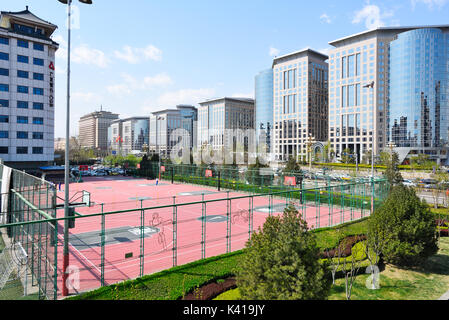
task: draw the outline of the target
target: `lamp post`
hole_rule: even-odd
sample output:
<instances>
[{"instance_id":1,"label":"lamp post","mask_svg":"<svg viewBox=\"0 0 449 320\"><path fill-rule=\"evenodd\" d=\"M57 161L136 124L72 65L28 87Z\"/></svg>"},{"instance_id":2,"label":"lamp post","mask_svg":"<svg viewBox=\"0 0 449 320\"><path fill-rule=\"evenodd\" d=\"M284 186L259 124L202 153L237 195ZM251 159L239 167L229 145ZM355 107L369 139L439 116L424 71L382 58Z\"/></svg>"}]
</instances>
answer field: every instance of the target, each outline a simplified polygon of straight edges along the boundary
<instances>
[{"instance_id":1,"label":"lamp post","mask_svg":"<svg viewBox=\"0 0 449 320\"><path fill-rule=\"evenodd\" d=\"M160 142L161 134L161 129L159 125L159 131L158 128L158 124L159 120L164 120L164 117L159 117L159 115L156 119L156 133L159 138L160 139L156 139L159 140L157 144L158 146L158 160L159 182L161 179L161 146L160 148L161 140Z\"/></svg>"},{"instance_id":2,"label":"lamp post","mask_svg":"<svg viewBox=\"0 0 449 320\"><path fill-rule=\"evenodd\" d=\"M68 11L68 41L67 74L67 94L66 135L65 158L65 170L64 187L65 191L64 208L64 216L67 220L64 220L64 241L63 256L62 295L64 296L68 296L67 277L68 279L67 269L69 265L69 251L68 246L69 222L67 219L69 216L69 187L70 179L69 181L70 167L69 157L70 143L70 69L71 47L71 8L72 0L57 0L60 2L67 5ZM92 4L92 0L79 0L79 2L86 4Z\"/></svg>"},{"instance_id":3,"label":"lamp post","mask_svg":"<svg viewBox=\"0 0 449 320\"><path fill-rule=\"evenodd\" d=\"M374 210L374 153L375 133L374 135L375 130L374 115L375 110L374 95L374 87L375 83L373 80L372 82L364 86L363 88L370 88L372 93L372 103L373 107L372 120L373 129L372 130L372 134L371 163L371 173L372 189L371 210L371 214L373 214Z\"/></svg>"}]
</instances>

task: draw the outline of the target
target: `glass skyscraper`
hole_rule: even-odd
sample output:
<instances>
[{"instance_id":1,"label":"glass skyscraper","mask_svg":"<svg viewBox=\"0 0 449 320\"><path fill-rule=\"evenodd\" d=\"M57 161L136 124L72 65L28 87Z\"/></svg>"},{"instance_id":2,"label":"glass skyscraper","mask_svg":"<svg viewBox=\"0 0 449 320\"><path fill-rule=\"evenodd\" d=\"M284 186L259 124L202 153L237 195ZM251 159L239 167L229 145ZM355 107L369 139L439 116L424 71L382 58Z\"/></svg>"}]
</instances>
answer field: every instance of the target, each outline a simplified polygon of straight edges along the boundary
<instances>
[{"instance_id":1,"label":"glass skyscraper","mask_svg":"<svg viewBox=\"0 0 449 320\"><path fill-rule=\"evenodd\" d=\"M273 69L271 68L259 73L255 78L255 126L258 143L265 143L267 146L267 152L271 152L271 136L273 124ZM259 141L260 138L266 141Z\"/></svg>"},{"instance_id":2,"label":"glass skyscraper","mask_svg":"<svg viewBox=\"0 0 449 320\"><path fill-rule=\"evenodd\" d=\"M390 42L390 72L389 121L388 132L390 140L403 158L412 156L418 153L425 153L433 159L447 161L445 154L449 138L449 105L448 101L449 85L449 34L438 28L424 28L409 31L399 34L396 40Z\"/></svg>"}]
</instances>

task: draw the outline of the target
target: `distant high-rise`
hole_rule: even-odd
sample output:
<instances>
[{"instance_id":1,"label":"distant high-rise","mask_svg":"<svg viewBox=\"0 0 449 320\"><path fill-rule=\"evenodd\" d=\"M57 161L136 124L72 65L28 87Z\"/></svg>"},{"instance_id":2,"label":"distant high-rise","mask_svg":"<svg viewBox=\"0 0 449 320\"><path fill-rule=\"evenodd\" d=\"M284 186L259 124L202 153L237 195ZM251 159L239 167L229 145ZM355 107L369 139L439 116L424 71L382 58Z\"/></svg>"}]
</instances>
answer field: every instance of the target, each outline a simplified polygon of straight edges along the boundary
<instances>
[{"instance_id":1,"label":"distant high-rise","mask_svg":"<svg viewBox=\"0 0 449 320\"><path fill-rule=\"evenodd\" d=\"M41 166L53 163L54 157L55 97L55 53L58 49L58 44L50 38L57 28L57 26L38 17L29 11L27 6L25 11L15 12L9 12L1 11L0 16L0 156L7 165L19 169L36 169Z\"/></svg>"},{"instance_id":2,"label":"distant high-rise","mask_svg":"<svg viewBox=\"0 0 449 320\"><path fill-rule=\"evenodd\" d=\"M213 150L223 150L223 148L228 148L233 152L238 146L248 149L249 140L255 138L255 132L248 132L248 129L254 130L254 119L255 108L253 99L245 98L225 97L201 102L198 111L198 138L197 147L199 151L204 147L209 147ZM255 144L255 141L250 142Z\"/></svg>"},{"instance_id":3,"label":"distant high-rise","mask_svg":"<svg viewBox=\"0 0 449 320\"><path fill-rule=\"evenodd\" d=\"M434 160L447 162L448 154L447 150L449 109L447 95L448 89L448 38L449 26L418 26L414 27L389 27L370 30L330 42L334 47L329 53L330 76L329 103L329 126L330 142L338 158L345 149L350 149L361 159L363 154L372 150L378 154L392 142L401 162L418 153L426 153Z\"/></svg>"},{"instance_id":4,"label":"distant high-rise","mask_svg":"<svg viewBox=\"0 0 449 320\"><path fill-rule=\"evenodd\" d=\"M271 137L273 125L273 69L270 68L259 73L255 78L255 127L257 140L259 144L266 144L268 153L271 149Z\"/></svg>"},{"instance_id":5,"label":"distant high-rise","mask_svg":"<svg viewBox=\"0 0 449 320\"><path fill-rule=\"evenodd\" d=\"M309 49L305 49L273 59L273 66L274 94L273 117L274 123L272 152L276 160L286 161L291 157L298 159L306 159L309 154L308 143L313 140L319 142L326 142L328 138L328 66L327 62L328 56L319 52Z\"/></svg>"},{"instance_id":6,"label":"distant high-rise","mask_svg":"<svg viewBox=\"0 0 449 320\"><path fill-rule=\"evenodd\" d=\"M151 154L160 153L163 158L167 158L170 157L171 152L178 143L182 143L183 146L191 149L196 145L197 133L197 129L198 111L196 107L189 105L179 105L174 109L169 109L153 112L150 119L149 149ZM184 129L181 136L176 139L171 134L178 129ZM182 138L182 142L178 140Z\"/></svg>"},{"instance_id":7,"label":"distant high-rise","mask_svg":"<svg viewBox=\"0 0 449 320\"><path fill-rule=\"evenodd\" d=\"M112 122L113 121L119 118L119 115L106 111L97 111L81 117L79 121L79 139L81 148L95 149L105 151L108 149L108 129Z\"/></svg>"}]
</instances>

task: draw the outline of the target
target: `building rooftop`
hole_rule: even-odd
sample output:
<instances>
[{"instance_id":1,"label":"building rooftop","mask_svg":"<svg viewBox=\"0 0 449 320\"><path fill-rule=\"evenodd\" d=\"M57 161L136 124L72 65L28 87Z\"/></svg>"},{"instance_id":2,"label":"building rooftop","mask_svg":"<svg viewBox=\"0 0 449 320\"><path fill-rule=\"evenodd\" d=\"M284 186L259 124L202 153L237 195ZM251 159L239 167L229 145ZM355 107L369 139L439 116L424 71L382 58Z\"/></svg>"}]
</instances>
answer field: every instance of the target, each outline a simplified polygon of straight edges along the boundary
<instances>
[{"instance_id":1,"label":"building rooftop","mask_svg":"<svg viewBox=\"0 0 449 320\"><path fill-rule=\"evenodd\" d=\"M11 23L17 22L18 23L23 23L24 25L31 24L42 28L46 30L47 32L45 36L49 38L58 27L55 25L34 15L31 11L30 12L27 5L25 10L16 12L4 11L0 11L0 27L7 29L12 29ZM37 34L30 34L24 33L25 35L34 36L38 36L43 37L44 35ZM17 32L17 30L14 31Z\"/></svg>"},{"instance_id":2,"label":"building rooftop","mask_svg":"<svg viewBox=\"0 0 449 320\"><path fill-rule=\"evenodd\" d=\"M329 42L330 45L337 47L339 43L343 42L350 39L354 39L362 37L366 37L372 34L374 35L375 33L384 32L396 32L400 33L416 29L431 28L449 29L449 25L429 25L427 26L414 26L392 27L381 27L369 30L364 31L359 33L348 36Z\"/></svg>"},{"instance_id":3,"label":"building rooftop","mask_svg":"<svg viewBox=\"0 0 449 320\"><path fill-rule=\"evenodd\" d=\"M322 53L317 51L310 48L305 48L298 51L293 52L288 54L273 58L273 68L278 62L282 62L279 60L284 60L295 57L296 56L301 56L314 55L324 60L326 60L329 58L328 55Z\"/></svg>"},{"instance_id":4,"label":"building rooftop","mask_svg":"<svg viewBox=\"0 0 449 320\"><path fill-rule=\"evenodd\" d=\"M254 104L255 100L251 98L230 97L222 97L220 98L216 98L204 101L199 103L201 105L224 100L236 101L239 102L250 103Z\"/></svg>"}]
</instances>

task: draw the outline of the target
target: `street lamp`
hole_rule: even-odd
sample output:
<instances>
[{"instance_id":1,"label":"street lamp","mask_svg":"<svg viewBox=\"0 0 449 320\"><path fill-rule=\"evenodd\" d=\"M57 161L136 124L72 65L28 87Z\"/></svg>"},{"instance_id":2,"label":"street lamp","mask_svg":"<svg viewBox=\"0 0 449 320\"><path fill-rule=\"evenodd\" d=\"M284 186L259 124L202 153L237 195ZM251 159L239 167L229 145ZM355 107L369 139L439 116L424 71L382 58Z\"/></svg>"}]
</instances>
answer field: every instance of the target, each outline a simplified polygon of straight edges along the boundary
<instances>
[{"instance_id":1,"label":"street lamp","mask_svg":"<svg viewBox=\"0 0 449 320\"><path fill-rule=\"evenodd\" d=\"M374 103L374 87L375 83L373 80L372 82L364 86L363 88L370 88L372 93L372 102L373 106L372 121L373 128L372 129L372 134L371 163L371 171L372 189L371 210L371 214L373 214L374 210L374 153L375 133L374 135L375 130L374 115L375 110Z\"/></svg>"},{"instance_id":2,"label":"street lamp","mask_svg":"<svg viewBox=\"0 0 449 320\"><path fill-rule=\"evenodd\" d=\"M65 191L64 208L64 217L66 218L64 221L64 238L63 261L63 274L62 278L63 282L62 293L63 296L68 296L67 279L68 277L67 270L69 263L68 237L69 231L69 222L67 219L69 216L69 187L70 179L69 181L70 165L69 159L70 141L70 68L71 46L71 8L72 0L57 0L60 2L68 6L68 41L67 74L67 98L66 131L65 161L65 170L64 187ZM86 4L92 4L92 0L79 0L79 2Z\"/></svg>"},{"instance_id":3,"label":"street lamp","mask_svg":"<svg viewBox=\"0 0 449 320\"><path fill-rule=\"evenodd\" d=\"M159 125L159 131L158 128L158 123L160 119L161 121L165 119L164 117L159 117L159 115L156 119L156 131L157 137L155 138L159 137L160 138L156 140L159 140L157 144L158 148L158 156L159 178L160 181L161 177L161 146L160 148L161 140L160 142L161 134L161 129Z\"/></svg>"}]
</instances>

